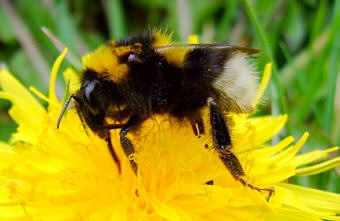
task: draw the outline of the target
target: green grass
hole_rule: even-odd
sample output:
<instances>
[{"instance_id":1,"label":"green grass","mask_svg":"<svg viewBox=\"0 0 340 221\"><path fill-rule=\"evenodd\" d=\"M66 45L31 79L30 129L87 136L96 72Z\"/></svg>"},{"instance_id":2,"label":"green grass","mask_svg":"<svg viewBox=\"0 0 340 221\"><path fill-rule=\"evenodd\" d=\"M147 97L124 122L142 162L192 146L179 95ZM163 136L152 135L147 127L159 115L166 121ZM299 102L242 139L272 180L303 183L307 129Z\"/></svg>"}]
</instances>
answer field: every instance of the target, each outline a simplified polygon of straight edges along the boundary
<instances>
[{"instance_id":1,"label":"green grass","mask_svg":"<svg viewBox=\"0 0 340 221\"><path fill-rule=\"evenodd\" d=\"M134 0L68 1L14 0L5 2L15 10L9 13L4 6L0 4L0 62L4 62L15 75L27 86L31 85L45 93L47 92L47 84L41 79L46 73L33 64L32 60L41 64L45 64L50 68L54 60L59 53L47 37L40 30L41 26L45 26L61 40L72 52L78 58L86 52L92 50L110 38L122 38L130 33L141 31L149 27L165 27L172 31L179 42L185 42L188 30L193 34L198 34L202 42L211 42L242 45L263 49L257 60L258 69L262 70L267 62L273 62L273 75L270 87L265 96L270 99L259 108L259 114L275 114L286 113L290 116L285 129L279 136L292 135L298 139L306 130L312 135L302 151L307 151L340 145L340 90L339 81L340 53L340 0L328 1L306 0L297 1L243 0L206 0L194 1ZM340 179L334 170L318 175L302 178L296 177L291 181L309 186L340 192ZM10 119L7 113L10 106L8 102L0 101L0 139L6 141L17 126ZM23 40L32 39L32 43L40 56L32 57L33 52L23 46ZM188 3L188 10L183 12L178 10L184 2ZM22 26L13 26L14 17L20 19ZM25 35L18 34L18 29L29 30ZM65 84L60 77L59 84L62 88ZM63 68L72 64L64 63ZM186 16L191 19L181 21Z\"/></svg>"}]
</instances>

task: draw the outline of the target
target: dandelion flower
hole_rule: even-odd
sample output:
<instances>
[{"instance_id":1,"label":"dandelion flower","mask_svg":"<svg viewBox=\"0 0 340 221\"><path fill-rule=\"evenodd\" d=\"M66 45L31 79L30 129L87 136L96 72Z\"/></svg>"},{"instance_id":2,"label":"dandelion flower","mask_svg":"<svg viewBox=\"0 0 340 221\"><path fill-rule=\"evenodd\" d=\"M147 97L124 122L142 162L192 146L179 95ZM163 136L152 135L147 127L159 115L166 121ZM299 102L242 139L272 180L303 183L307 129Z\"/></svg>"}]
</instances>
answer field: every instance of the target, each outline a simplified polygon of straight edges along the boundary
<instances>
[{"instance_id":1,"label":"dandelion flower","mask_svg":"<svg viewBox=\"0 0 340 221\"><path fill-rule=\"evenodd\" d=\"M1 98L11 101L13 105L8 114L18 123L17 131L12 135L10 144L0 142L0 220L239 220L340 220L340 195L290 184L285 181L294 175L307 175L321 172L340 164L340 157L318 163L314 163L325 158L337 148L315 151L303 154L297 154L308 138L307 132L295 143L293 137L288 137L273 146L266 143L281 130L287 120L287 116L274 116L251 117L244 115L232 115L235 124L232 135L234 151L244 168L247 182L262 188L275 188L275 194L267 201L265 191L259 192L244 186L230 175L211 148L203 148L212 144L209 135L197 140L189 127L173 125L159 117L144 123L139 133L128 135L136 146L137 152L133 157L138 161L139 169L137 177L132 171L128 160L120 147L118 133L112 130L112 141L122 164L122 171L120 175L107 148L106 142L91 133L85 133L78 116L74 110L68 110L58 131L55 125L64 102L58 100L54 92L54 83L60 65L65 55L65 50L56 61L52 69L49 95L45 96L32 87L29 91L5 69L0 71ZM79 88L77 76L71 68L64 72L65 79L71 82L71 91ZM258 97L262 95L271 73L270 65L267 64ZM44 108L37 99L42 99L48 102L48 107ZM213 181L214 185L207 185L207 181Z\"/></svg>"}]
</instances>

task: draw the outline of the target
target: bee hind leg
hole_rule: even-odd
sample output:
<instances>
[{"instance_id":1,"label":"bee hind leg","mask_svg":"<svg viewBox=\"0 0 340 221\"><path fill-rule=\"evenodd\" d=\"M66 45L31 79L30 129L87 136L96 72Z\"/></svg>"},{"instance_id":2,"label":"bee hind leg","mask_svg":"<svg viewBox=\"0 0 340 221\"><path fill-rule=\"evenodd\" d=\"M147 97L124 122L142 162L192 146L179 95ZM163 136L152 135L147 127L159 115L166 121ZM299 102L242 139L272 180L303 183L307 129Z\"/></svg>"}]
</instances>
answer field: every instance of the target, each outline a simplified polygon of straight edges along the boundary
<instances>
[{"instance_id":1,"label":"bee hind leg","mask_svg":"<svg viewBox=\"0 0 340 221\"><path fill-rule=\"evenodd\" d=\"M234 178L243 184L243 185L260 192L264 191L268 191L269 193L267 200L272 196L274 192L274 188L259 188L247 182L243 177L246 175L240 162L237 157L231 152L232 146L230 135L228 127L220 110L217 105L213 100L209 97L208 102L210 109L210 118L212 130L212 134L213 142L215 149L219 152L219 157L225 166Z\"/></svg>"}]
</instances>

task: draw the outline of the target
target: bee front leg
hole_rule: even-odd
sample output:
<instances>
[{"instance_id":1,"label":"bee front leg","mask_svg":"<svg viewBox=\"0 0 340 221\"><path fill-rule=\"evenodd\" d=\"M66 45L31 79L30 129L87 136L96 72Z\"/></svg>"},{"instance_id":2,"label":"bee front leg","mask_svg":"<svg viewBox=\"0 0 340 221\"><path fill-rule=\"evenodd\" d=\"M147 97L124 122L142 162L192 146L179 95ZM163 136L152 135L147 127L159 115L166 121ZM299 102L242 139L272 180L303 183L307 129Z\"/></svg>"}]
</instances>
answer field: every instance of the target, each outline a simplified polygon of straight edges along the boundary
<instances>
[{"instance_id":1,"label":"bee front leg","mask_svg":"<svg viewBox=\"0 0 340 221\"><path fill-rule=\"evenodd\" d=\"M212 134L214 147L219 153L219 157L225 166L234 178L240 182L245 186L247 186L252 189L254 189L260 192L263 191L269 191L268 201L274 192L274 188L264 188L266 189L259 188L249 183L242 178L246 175L241 164L237 157L233 154L231 150L232 148L232 144L228 127L226 123L220 110L212 98L208 98L208 103L210 107L210 118L212 130Z\"/></svg>"},{"instance_id":2,"label":"bee front leg","mask_svg":"<svg viewBox=\"0 0 340 221\"><path fill-rule=\"evenodd\" d=\"M113 160L117 166L118 172L120 175L121 173L121 164L116 152L113 147L111 137L110 130L123 128L124 124L105 124L102 129L103 129L105 136L105 140L107 143L108 148Z\"/></svg>"},{"instance_id":3,"label":"bee front leg","mask_svg":"<svg viewBox=\"0 0 340 221\"><path fill-rule=\"evenodd\" d=\"M106 130L106 136L105 140L107 143L108 148L110 153L112 157L112 158L117 166L118 170L118 173L121 174L121 166L120 161L114 149L112 144L111 135L109 130Z\"/></svg>"},{"instance_id":4,"label":"bee front leg","mask_svg":"<svg viewBox=\"0 0 340 221\"><path fill-rule=\"evenodd\" d=\"M120 142L123 149L128 159L131 154L135 153L135 150L132 143L131 142L126 136L129 131L135 128L140 125L141 121L142 123L143 121L140 117L136 116L133 115L123 127L120 132ZM133 159L130 159L130 164L132 169L135 174L137 174L138 165L137 164Z\"/></svg>"}]
</instances>

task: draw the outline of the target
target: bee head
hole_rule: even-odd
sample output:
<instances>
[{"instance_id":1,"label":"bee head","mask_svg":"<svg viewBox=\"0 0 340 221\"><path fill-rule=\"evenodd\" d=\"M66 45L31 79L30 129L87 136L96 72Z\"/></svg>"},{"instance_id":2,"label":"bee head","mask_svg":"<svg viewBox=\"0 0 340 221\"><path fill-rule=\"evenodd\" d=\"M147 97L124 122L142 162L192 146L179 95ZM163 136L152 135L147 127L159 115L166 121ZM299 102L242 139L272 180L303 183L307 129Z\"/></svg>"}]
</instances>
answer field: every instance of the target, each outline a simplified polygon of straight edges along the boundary
<instances>
[{"instance_id":1,"label":"bee head","mask_svg":"<svg viewBox=\"0 0 340 221\"><path fill-rule=\"evenodd\" d=\"M72 99L75 101L74 105L79 116L84 126L86 125L94 132L101 137L105 137L105 131L103 127L105 120L107 109L110 104L111 100L118 100L114 98L116 93L114 88L110 85L108 86L107 82L102 81L98 76L96 72L90 70L86 70L83 74L81 85L78 91L71 95L65 104L63 109L60 115L58 120L57 127L59 128L60 123L63 115L68 106Z\"/></svg>"},{"instance_id":2,"label":"bee head","mask_svg":"<svg viewBox=\"0 0 340 221\"><path fill-rule=\"evenodd\" d=\"M87 54L82 58L83 62L83 70L81 83L81 87L75 94L71 95L60 116L58 122L58 127L62 116L69 103L72 98L76 101L74 104L80 117L89 128L100 136L104 136L103 126L105 123L105 118L108 117L118 121L124 118L129 111L133 108L139 111L138 105L145 107L144 103L140 99L136 101L136 96L129 100L128 98L131 91L125 88L130 88L131 81L134 84L144 77L149 77L146 73L150 73L154 67L153 63L157 63L159 58L155 52L155 48L162 47L171 43L171 36L166 34L161 31L155 31L129 37L120 41L110 41L105 45L101 46L93 52ZM134 72L134 76L129 75ZM143 103L143 105L138 104Z\"/></svg>"},{"instance_id":3,"label":"bee head","mask_svg":"<svg viewBox=\"0 0 340 221\"><path fill-rule=\"evenodd\" d=\"M90 129L96 133L101 137L104 137L105 135L102 125L104 124L105 113L106 105L107 107L104 89L101 82L96 78L91 78L83 79L81 87L73 96L74 100L75 100L74 104L79 116L83 123L85 123ZM88 76L94 76L91 72Z\"/></svg>"}]
</instances>

